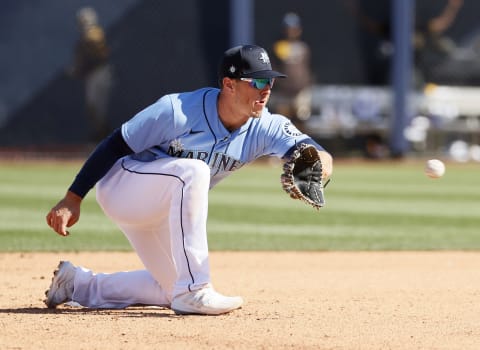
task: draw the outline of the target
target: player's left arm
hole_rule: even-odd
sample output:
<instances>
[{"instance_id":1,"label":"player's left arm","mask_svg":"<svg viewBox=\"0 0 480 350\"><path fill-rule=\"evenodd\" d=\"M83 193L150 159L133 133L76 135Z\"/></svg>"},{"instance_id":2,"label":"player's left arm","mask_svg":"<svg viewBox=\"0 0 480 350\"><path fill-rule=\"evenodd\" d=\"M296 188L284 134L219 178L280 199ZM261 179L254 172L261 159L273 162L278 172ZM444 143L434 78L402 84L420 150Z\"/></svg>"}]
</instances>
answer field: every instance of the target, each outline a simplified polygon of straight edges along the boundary
<instances>
[{"instance_id":1,"label":"player's left arm","mask_svg":"<svg viewBox=\"0 0 480 350\"><path fill-rule=\"evenodd\" d=\"M265 154L275 155L284 160L283 171L280 178L283 189L294 199L300 199L318 210L325 205L324 190L325 186L330 180L333 170L333 159L330 153L327 151L308 135L301 132L293 125L289 119L281 115L273 115L265 113L266 118L263 120L268 127L264 129L266 137L265 138L264 150Z\"/></svg>"}]
</instances>

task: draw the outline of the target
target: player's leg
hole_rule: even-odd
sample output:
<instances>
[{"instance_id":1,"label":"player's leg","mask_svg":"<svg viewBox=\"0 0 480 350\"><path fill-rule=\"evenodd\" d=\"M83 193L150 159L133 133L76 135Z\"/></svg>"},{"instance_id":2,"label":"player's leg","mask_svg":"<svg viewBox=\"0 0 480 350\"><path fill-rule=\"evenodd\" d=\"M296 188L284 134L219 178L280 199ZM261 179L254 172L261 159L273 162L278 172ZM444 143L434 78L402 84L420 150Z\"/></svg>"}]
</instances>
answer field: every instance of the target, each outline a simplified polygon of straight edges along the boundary
<instances>
[{"instance_id":1,"label":"player's leg","mask_svg":"<svg viewBox=\"0 0 480 350\"><path fill-rule=\"evenodd\" d=\"M122 308L133 304L156 305L161 305L168 306L170 303L166 296L166 294L147 270L143 270L113 273L107 273L95 274L91 271L82 267L77 267L71 263L66 261L62 261L54 273L50 287L45 293L46 297L45 302L49 308L54 308L61 304L70 301L74 301L85 307L102 308Z\"/></svg>"},{"instance_id":2,"label":"player's leg","mask_svg":"<svg viewBox=\"0 0 480 350\"><path fill-rule=\"evenodd\" d=\"M172 294L171 308L177 313L182 314L194 313L199 314L210 314L215 315L225 313L241 307L244 300L240 297L227 297L216 292L210 283L210 272L208 254L207 234L206 229L208 209L208 195L210 183L210 169L204 162L179 159L171 163L180 170L182 185L172 192L173 196L170 207L170 236L173 255L176 266L177 276Z\"/></svg>"},{"instance_id":3,"label":"player's leg","mask_svg":"<svg viewBox=\"0 0 480 350\"><path fill-rule=\"evenodd\" d=\"M111 273L100 273L96 274L85 268L81 267L77 267L75 275L72 300L85 307L98 308L122 308L135 304L167 306L170 304L163 289L159 286L157 282L151 275L149 271L145 270L130 271Z\"/></svg>"},{"instance_id":4,"label":"player's leg","mask_svg":"<svg viewBox=\"0 0 480 350\"><path fill-rule=\"evenodd\" d=\"M171 300L173 296L191 290L201 288L210 282L206 228L210 171L207 165L199 160L173 159L163 159L148 163L133 161L125 161L120 171L110 174L97 185L97 198L105 213L122 229L145 266L167 294L167 298Z\"/></svg>"},{"instance_id":5,"label":"player's leg","mask_svg":"<svg viewBox=\"0 0 480 350\"><path fill-rule=\"evenodd\" d=\"M149 163L126 161L119 169L120 163L97 185L97 199L106 213L122 229L151 275L158 284L143 283L143 288L132 287L131 273L107 275L101 274L95 275L83 270L84 278L75 279L74 301L82 300L81 305L124 305L140 303L149 304L163 304L163 299L172 302L171 306L176 312L187 313L220 314L238 308L244 301L238 297L225 297L214 291L210 284L206 227L208 204L208 192L210 175L208 166L204 162L182 159L164 159ZM111 283L115 283L117 292L110 293ZM103 302L97 302L100 295ZM144 288L152 288L148 292ZM121 296L125 292L125 299Z\"/></svg>"},{"instance_id":6,"label":"player's leg","mask_svg":"<svg viewBox=\"0 0 480 350\"><path fill-rule=\"evenodd\" d=\"M173 287L177 276L169 236L170 229L169 210L170 193L175 184L175 178L167 175L165 182L159 183L160 177L153 175L152 169L145 169L142 174L136 172L141 169L128 171L122 167L122 162L118 161L112 168L105 178L98 183L96 190L99 202L105 212L122 230L129 240L147 269L140 271L132 271L106 274L100 273L96 274L84 267L76 267L75 272L68 275L74 275L73 290L61 291L59 300L48 300L49 295L59 287L64 288L71 288L72 283L63 281L52 283L47 295L47 300L52 306L70 300L77 302L83 306L102 308L121 308L134 304L159 305L167 305L171 303ZM149 163L138 163L143 166ZM158 281L162 283L161 287Z\"/></svg>"}]
</instances>

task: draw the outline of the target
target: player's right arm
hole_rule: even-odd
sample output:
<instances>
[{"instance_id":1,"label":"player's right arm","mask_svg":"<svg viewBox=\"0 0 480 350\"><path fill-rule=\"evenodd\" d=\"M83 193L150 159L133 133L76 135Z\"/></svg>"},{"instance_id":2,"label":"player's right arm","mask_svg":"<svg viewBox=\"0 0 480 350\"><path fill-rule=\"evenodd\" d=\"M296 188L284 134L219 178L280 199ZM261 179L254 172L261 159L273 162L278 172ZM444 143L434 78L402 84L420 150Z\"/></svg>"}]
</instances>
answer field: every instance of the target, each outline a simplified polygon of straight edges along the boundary
<instances>
[{"instance_id":1,"label":"player's right arm","mask_svg":"<svg viewBox=\"0 0 480 350\"><path fill-rule=\"evenodd\" d=\"M121 128L116 129L112 134L100 143L84 164L64 197L51 209L46 218L47 223L54 231L63 236L68 236L67 228L79 221L81 202L91 188L108 172L118 159L124 156L145 150L152 146L159 144L172 129L171 125L173 116L172 103L169 96L164 96L155 103L141 111L133 118L123 124Z\"/></svg>"},{"instance_id":2,"label":"player's right arm","mask_svg":"<svg viewBox=\"0 0 480 350\"><path fill-rule=\"evenodd\" d=\"M132 149L128 146L123 137L120 129L116 129L111 135L101 142L89 157L82 167L66 194L49 212L46 217L47 224L57 233L62 236L68 236L67 227L74 225L79 219L81 202L91 188L107 173L117 160L126 155L133 153Z\"/></svg>"}]
</instances>

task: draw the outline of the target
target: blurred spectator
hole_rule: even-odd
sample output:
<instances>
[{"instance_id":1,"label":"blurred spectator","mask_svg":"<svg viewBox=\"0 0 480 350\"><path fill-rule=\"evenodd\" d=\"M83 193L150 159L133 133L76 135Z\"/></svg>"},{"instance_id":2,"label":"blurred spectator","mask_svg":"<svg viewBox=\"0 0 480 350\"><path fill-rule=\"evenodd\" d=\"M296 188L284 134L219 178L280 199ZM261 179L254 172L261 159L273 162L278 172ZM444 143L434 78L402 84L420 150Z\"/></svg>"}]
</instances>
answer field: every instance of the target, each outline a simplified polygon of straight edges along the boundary
<instances>
[{"instance_id":1,"label":"blurred spectator","mask_svg":"<svg viewBox=\"0 0 480 350\"><path fill-rule=\"evenodd\" d=\"M342 0L347 11L353 18L359 28L357 33L363 58L364 71L367 85L383 86L390 84L390 69L391 59L393 52L393 44L391 36L391 1L384 1L352 0Z\"/></svg>"},{"instance_id":2,"label":"blurred spectator","mask_svg":"<svg viewBox=\"0 0 480 350\"><path fill-rule=\"evenodd\" d=\"M463 5L463 0L445 0L437 14L424 14L416 8L413 32L412 45L414 52L414 62L413 83L415 87L422 88L428 82L453 85L480 84L480 62L478 58L471 55L467 57L458 54L462 51L446 32L453 25ZM382 9L375 8L368 1L356 0L344 0L346 8L356 20L362 30L361 35L367 43L375 42L374 46L365 44L365 56L371 59L367 63L366 70L369 84L378 85L384 85L389 83L389 77L391 60L394 50L392 35L390 2L385 2Z\"/></svg>"},{"instance_id":3,"label":"blurred spectator","mask_svg":"<svg viewBox=\"0 0 480 350\"><path fill-rule=\"evenodd\" d=\"M74 58L72 66L67 70L67 74L73 78L82 80L84 84L85 95L86 113L91 130L90 138L92 142L96 142L104 138L111 131L108 121L108 107L110 92L112 85L112 70L109 60L109 49L106 41L104 29L99 25L96 11L90 7L83 7L77 13L77 22L79 27L80 35L75 47Z\"/></svg>"},{"instance_id":4,"label":"blurred spectator","mask_svg":"<svg viewBox=\"0 0 480 350\"><path fill-rule=\"evenodd\" d=\"M453 57L456 47L455 42L445 34L454 22L460 9L463 5L463 0L448 0L445 6L438 15L430 18L425 21L421 20L416 16L415 30L414 34L413 43L415 51L416 74L421 83L428 82L436 81L436 71L438 72L440 66Z\"/></svg>"},{"instance_id":5,"label":"blurred spectator","mask_svg":"<svg viewBox=\"0 0 480 350\"><path fill-rule=\"evenodd\" d=\"M313 81L311 69L311 52L309 46L301 39L302 33L302 26L300 17L294 13L287 13L283 19L283 23L284 37L274 43L273 50L272 65L289 76L287 79L278 79L275 83L275 94L272 95L271 102L272 110L277 113L282 114L292 119L293 122L300 130L305 131L304 122L311 116L312 94L312 87Z\"/></svg>"}]
</instances>

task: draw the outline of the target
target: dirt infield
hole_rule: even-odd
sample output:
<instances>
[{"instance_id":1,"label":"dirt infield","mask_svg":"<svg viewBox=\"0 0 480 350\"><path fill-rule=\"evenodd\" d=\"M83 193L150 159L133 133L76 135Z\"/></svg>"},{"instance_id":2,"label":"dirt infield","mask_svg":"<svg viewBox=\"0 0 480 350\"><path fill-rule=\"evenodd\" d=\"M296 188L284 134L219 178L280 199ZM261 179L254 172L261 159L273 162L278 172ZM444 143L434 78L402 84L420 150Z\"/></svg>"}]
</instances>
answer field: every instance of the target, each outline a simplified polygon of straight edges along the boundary
<instances>
[{"instance_id":1,"label":"dirt infield","mask_svg":"<svg viewBox=\"0 0 480 350\"><path fill-rule=\"evenodd\" d=\"M214 252L211 256L213 282L218 290L225 293L242 295L246 302L243 308L222 316L176 316L169 309L133 307L123 310L99 310L62 307L56 310L47 310L42 303L44 289L48 287L52 270L61 258L90 267L96 271L109 272L142 268L134 253L24 253L0 254L0 349L369 349L480 349L480 253L444 252L309 253L279 252L260 253Z\"/></svg>"}]
</instances>

